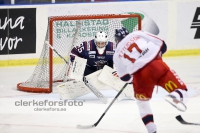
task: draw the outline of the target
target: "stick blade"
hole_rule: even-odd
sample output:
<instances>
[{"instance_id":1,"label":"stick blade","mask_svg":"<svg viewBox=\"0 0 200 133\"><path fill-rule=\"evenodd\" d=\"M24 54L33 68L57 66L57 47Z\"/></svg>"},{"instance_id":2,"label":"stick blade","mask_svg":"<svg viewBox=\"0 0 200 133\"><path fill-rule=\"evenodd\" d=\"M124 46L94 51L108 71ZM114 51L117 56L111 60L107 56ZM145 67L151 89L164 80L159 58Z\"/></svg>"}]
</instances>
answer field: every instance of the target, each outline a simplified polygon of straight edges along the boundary
<instances>
[{"instance_id":1,"label":"stick blade","mask_svg":"<svg viewBox=\"0 0 200 133\"><path fill-rule=\"evenodd\" d=\"M200 123L191 123L184 120L181 116L182 115L178 115L177 117L176 115L176 119L181 123L187 125L200 125Z\"/></svg>"},{"instance_id":2,"label":"stick blade","mask_svg":"<svg viewBox=\"0 0 200 133\"><path fill-rule=\"evenodd\" d=\"M187 124L183 119L181 116L182 115L179 115L175 117L179 122L183 124Z\"/></svg>"},{"instance_id":3,"label":"stick blade","mask_svg":"<svg viewBox=\"0 0 200 133\"><path fill-rule=\"evenodd\" d=\"M77 128L80 129L90 129L95 127L95 125L87 125L83 126L81 125L77 125Z\"/></svg>"}]
</instances>

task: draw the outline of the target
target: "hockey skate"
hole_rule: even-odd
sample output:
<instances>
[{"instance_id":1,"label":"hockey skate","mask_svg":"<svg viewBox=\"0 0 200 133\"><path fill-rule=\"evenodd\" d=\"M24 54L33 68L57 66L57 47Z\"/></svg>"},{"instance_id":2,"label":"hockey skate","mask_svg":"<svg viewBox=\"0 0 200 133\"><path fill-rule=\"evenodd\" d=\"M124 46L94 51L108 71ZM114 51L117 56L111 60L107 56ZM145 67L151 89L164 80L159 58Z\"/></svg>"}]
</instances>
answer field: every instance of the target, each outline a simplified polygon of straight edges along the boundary
<instances>
[{"instance_id":1,"label":"hockey skate","mask_svg":"<svg viewBox=\"0 0 200 133\"><path fill-rule=\"evenodd\" d=\"M187 107L186 106L183 102L178 100L175 96L169 94L169 96L168 94L165 98L165 100L171 104L173 106L178 109L178 110L183 112L186 111Z\"/></svg>"}]
</instances>

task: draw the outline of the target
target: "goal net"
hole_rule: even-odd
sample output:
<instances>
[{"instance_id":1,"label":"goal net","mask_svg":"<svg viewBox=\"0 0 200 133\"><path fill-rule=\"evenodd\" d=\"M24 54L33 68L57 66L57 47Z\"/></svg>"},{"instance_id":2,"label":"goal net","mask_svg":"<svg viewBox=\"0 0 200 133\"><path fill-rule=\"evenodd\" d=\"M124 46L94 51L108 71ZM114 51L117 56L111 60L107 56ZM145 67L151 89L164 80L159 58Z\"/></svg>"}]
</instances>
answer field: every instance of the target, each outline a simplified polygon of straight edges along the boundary
<instances>
[{"instance_id":1,"label":"goal net","mask_svg":"<svg viewBox=\"0 0 200 133\"><path fill-rule=\"evenodd\" d=\"M84 41L88 41L94 39L95 34L99 31L103 31L107 33L109 41L115 42L114 37L115 28L116 29L123 27L127 28L130 32L141 29L141 18L139 14L123 14L119 15L109 14L104 15L87 15L67 16L63 16L49 17L49 21L46 35L43 46L43 49L38 62L33 73L27 81L17 84L18 90L29 92L44 93L52 93L53 84L57 82L62 82L66 74L67 67L68 67L66 63L44 43L48 41L50 45L52 45L59 53L62 56L69 62L69 55L73 47L80 44Z\"/></svg>"}]
</instances>

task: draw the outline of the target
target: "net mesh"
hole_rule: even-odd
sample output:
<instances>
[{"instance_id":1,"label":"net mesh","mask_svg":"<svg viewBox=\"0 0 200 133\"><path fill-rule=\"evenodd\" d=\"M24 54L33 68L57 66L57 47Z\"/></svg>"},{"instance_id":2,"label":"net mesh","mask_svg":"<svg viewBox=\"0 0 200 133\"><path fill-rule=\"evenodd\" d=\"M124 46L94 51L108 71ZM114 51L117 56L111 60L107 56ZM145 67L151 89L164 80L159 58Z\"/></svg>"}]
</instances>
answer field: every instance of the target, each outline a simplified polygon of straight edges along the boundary
<instances>
[{"instance_id":1,"label":"net mesh","mask_svg":"<svg viewBox=\"0 0 200 133\"><path fill-rule=\"evenodd\" d=\"M70 16L50 17L46 35L45 40L49 42L58 52L62 56L69 62L69 55L73 47L80 44L84 41L88 41L94 39L95 34L99 31L103 31L107 33L110 42L114 42L114 34L115 30L123 27L127 28L131 32L136 30L141 29L141 20L139 15L135 14L125 15L101 15L79 16ZM25 82L20 83L17 85L19 90L31 92L45 92L49 93L52 92L52 84L55 82L62 81L66 75L67 65L56 53L51 51L48 46L44 43L42 52L38 62L33 73L29 79Z\"/></svg>"}]
</instances>

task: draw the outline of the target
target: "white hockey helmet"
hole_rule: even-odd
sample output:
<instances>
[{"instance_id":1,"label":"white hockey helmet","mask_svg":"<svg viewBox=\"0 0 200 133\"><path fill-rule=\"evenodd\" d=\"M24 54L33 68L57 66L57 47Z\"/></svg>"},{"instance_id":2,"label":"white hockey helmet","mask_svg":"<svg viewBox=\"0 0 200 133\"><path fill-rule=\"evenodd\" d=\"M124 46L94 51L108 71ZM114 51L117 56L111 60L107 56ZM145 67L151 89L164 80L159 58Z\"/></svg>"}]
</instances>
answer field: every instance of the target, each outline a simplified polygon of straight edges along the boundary
<instances>
[{"instance_id":1,"label":"white hockey helmet","mask_svg":"<svg viewBox=\"0 0 200 133\"><path fill-rule=\"evenodd\" d=\"M95 40L94 38L95 42L95 44L97 47L98 48L103 48L107 45L108 41L108 37L106 33L102 31L98 32L97 32L95 36Z\"/></svg>"}]
</instances>

